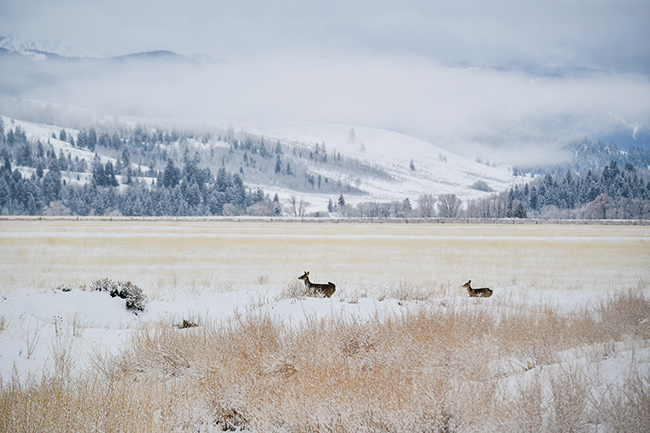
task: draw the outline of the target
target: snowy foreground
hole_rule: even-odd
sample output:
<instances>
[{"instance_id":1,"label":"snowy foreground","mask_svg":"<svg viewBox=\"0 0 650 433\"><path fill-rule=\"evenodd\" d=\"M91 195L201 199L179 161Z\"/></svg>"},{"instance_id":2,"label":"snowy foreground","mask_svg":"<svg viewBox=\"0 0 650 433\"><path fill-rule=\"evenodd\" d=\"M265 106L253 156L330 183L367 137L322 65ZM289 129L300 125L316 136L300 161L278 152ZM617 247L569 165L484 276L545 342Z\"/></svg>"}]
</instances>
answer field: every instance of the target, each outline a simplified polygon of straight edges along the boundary
<instances>
[{"instance_id":1,"label":"snowy foreground","mask_svg":"<svg viewBox=\"0 0 650 433\"><path fill-rule=\"evenodd\" d=\"M117 424L107 418L83 421L111 430L219 431L224 429L259 431L338 431L449 430L460 431L615 431L642 431L650 425L650 289L641 284L632 292L607 293L578 290L532 292L513 287L499 290L489 299L469 298L454 291L454 296L417 296L405 289L401 298L369 298L349 293L327 299L305 296L298 284L285 287L260 286L254 291L213 292L193 290L158 293L141 314L127 311L124 300L99 291L57 289L6 292L0 303L0 371L3 394L4 427L20 431L39 416L20 413L33 404L33 411L42 411L38 396L54 379L75 399L92 382L102 396L118 382L127 387L130 404L135 404L145 383L155 388L146 390L147 421L126 420L134 413L125 414ZM197 327L180 329L184 321ZM17 404L22 394L30 403ZM25 394L31 385L34 390L31 398ZM158 394L166 396L158 407ZM106 366L118 362L116 371ZM129 377L124 384L118 376Z\"/></svg>"}]
</instances>

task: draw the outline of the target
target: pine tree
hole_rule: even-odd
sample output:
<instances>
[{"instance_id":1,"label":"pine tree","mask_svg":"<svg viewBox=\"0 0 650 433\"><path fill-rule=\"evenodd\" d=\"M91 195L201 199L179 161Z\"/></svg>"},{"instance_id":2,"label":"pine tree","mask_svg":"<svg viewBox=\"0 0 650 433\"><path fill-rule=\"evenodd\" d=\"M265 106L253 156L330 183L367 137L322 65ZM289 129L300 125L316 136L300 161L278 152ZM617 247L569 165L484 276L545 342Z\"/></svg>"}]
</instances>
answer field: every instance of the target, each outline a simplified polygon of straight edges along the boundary
<instances>
[{"instance_id":1,"label":"pine tree","mask_svg":"<svg viewBox=\"0 0 650 433\"><path fill-rule=\"evenodd\" d=\"M275 173L277 174L281 174L282 170L282 163L279 155L278 153L276 160Z\"/></svg>"},{"instance_id":2,"label":"pine tree","mask_svg":"<svg viewBox=\"0 0 650 433\"><path fill-rule=\"evenodd\" d=\"M87 141L86 145L90 151L94 151L98 142L97 137L96 131L92 128L91 128L88 133L87 137Z\"/></svg>"},{"instance_id":3,"label":"pine tree","mask_svg":"<svg viewBox=\"0 0 650 433\"><path fill-rule=\"evenodd\" d=\"M93 185L98 186L104 186L108 184L108 180L107 180L105 171L104 166L98 156L96 156L93 165L92 179Z\"/></svg>"},{"instance_id":4,"label":"pine tree","mask_svg":"<svg viewBox=\"0 0 650 433\"><path fill-rule=\"evenodd\" d=\"M163 186L166 188L173 188L179 184L180 180L180 171L175 166L172 160L170 158L163 173Z\"/></svg>"},{"instance_id":5,"label":"pine tree","mask_svg":"<svg viewBox=\"0 0 650 433\"><path fill-rule=\"evenodd\" d=\"M348 138L350 142L354 143L356 140L356 133L353 127L349 131Z\"/></svg>"},{"instance_id":6,"label":"pine tree","mask_svg":"<svg viewBox=\"0 0 650 433\"><path fill-rule=\"evenodd\" d=\"M116 179L114 168L112 162L108 161L106 164L104 171L105 181L105 185L107 186L111 186L115 187L119 185Z\"/></svg>"}]
</instances>

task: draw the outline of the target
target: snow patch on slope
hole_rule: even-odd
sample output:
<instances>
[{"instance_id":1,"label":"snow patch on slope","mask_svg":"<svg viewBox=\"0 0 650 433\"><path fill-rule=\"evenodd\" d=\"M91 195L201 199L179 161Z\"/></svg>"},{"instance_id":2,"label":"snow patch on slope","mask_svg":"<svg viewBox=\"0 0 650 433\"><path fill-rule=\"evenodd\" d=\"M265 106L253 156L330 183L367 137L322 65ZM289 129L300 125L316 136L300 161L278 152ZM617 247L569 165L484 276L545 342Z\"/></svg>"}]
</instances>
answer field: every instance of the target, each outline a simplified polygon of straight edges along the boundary
<instances>
[{"instance_id":1,"label":"snow patch on slope","mask_svg":"<svg viewBox=\"0 0 650 433\"><path fill-rule=\"evenodd\" d=\"M236 126L244 131L280 141L297 147L313 150L317 144L326 148L327 152L335 151L343 155L380 168L393 178L385 179L369 176L358 177L359 187L370 195L350 199L354 201L388 201L408 198L413 201L421 194L455 194L463 199L471 199L483 196L487 193L471 187L478 181L483 181L492 191L500 191L510 187L514 179L508 168L496 168L474 162L426 141L395 132L375 128L337 124L313 123L266 123L244 122Z\"/></svg>"}]
</instances>

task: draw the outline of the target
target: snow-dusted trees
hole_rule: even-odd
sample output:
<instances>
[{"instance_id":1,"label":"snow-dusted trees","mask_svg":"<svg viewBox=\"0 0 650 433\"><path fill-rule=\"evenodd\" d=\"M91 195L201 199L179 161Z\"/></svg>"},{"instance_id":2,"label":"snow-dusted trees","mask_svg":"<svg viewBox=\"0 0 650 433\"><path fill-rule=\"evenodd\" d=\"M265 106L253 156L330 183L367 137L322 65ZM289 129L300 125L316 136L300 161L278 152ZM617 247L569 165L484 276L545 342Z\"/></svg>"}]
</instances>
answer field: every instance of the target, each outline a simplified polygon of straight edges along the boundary
<instances>
[{"instance_id":1,"label":"snow-dusted trees","mask_svg":"<svg viewBox=\"0 0 650 433\"><path fill-rule=\"evenodd\" d=\"M455 218L459 217L462 207L462 201L454 194L443 194L438 196L438 215L443 218Z\"/></svg>"},{"instance_id":2,"label":"snow-dusted trees","mask_svg":"<svg viewBox=\"0 0 650 433\"><path fill-rule=\"evenodd\" d=\"M429 193L425 193L420 195L417 200L418 204L419 216L423 218L430 218L434 216L436 199L433 194Z\"/></svg>"},{"instance_id":3,"label":"snow-dusted trees","mask_svg":"<svg viewBox=\"0 0 650 433\"><path fill-rule=\"evenodd\" d=\"M650 206L650 177L647 169L638 169L628 163L622 168L614 160L601 170L590 170L582 174L568 170L565 174L556 176L549 174L537 178L523 188L516 186L507 193L508 211L506 217L521 217L522 206L536 216L545 217L611 218L624 219L649 217L648 207Z\"/></svg>"}]
</instances>

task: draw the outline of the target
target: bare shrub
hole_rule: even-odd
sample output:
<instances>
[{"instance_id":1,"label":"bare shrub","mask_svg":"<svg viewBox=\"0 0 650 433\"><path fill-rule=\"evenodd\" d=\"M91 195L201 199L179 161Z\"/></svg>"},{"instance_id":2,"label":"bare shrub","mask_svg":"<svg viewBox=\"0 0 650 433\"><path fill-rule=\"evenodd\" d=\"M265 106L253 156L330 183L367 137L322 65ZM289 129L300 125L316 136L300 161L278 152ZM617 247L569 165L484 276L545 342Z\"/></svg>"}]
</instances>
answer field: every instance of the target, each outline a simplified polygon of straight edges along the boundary
<instances>
[{"instance_id":1,"label":"bare shrub","mask_svg":"<svg viewBox=\"0 0 650 433\"><path fill-rule=\"evenodd\" d=\"M549 399L544 396L542 373L538 370L528 372L516 382L516 392L514 396L505 406L506 415L503 420L505 431L535 432L548 431L548 426L550 409L549 404Z\"/></svg>"},{"instance_id":2,"label":"bare shrub","mask_svg":"<svg viewBox=\"0 0 650 433\"><path fill-rule=\"evenodd\" d=\"M70 378L75 362L75 357L76 353L74 343L74 334L72 329L68 332L57 332L57 334L49 343L50 355L52 359L52 365L53 369L52 373L55 378L66 379Z\"/></svg>"},{"instance_id":3,"label":"bare shrub","mask_svg":"<svg viewBox=\"0 0 650 433\"><path fill-rule=\"evenodd\" d=\"M26 356L29 360L33 355L41 338L41 331L45 324L36 319L23 318L18 332L19 338L23 340L25 344Z\"/></svg>"},{"instance_id":4,"label":"bare shrub","mask_svg":"<svg viewBox=\"0 0 650 433\"><path fill-rule=\"evenodd\" d=\"M396 288L392 288L385 290L380 299L397 299L403 301L425 301L431 298L432 294L432 290L430 288L422 287L416 287L403 280L401 280Z\"/></svg>"},{"instance_id":5,"label":"bare shrub","mask_svg":"<svg viewBox=\"0 0 650 433\"><path fill-rule=\"evenodd\" d=\"M626 432L647 432L650 424L650 371L641 372L639 371L632 371L626 378L624 382L621 386L610 388L605 396L604 403L602 409L602 415L604 419L604 424L609 427L609 431Z\"/></svg>"},{"instance_id":6,"label":"bare shrub","mask_svg":"<svg viewBox=\"0 0 650 433\"><path fill-rule=\"evenodd\" d=\"M90 290L94 291L107 292L113 297L117 296L119 288L116 282L108 278L104 278L97 280L93 281L90 286Z\"/></svg>"},{"instance_id":7,"label":"bare shrub","mask_svg":"<svg viewBox=\"0 0 650 433\"><path fill-rule=\"evenodd\" d=\"M591 385L591 375L588 375L585 371L574 366L570 366L565 368L561 368L549 374L549 383L552 399L551 407L553 412L552 421L549 431L562 432L575 432L584 431L589 419L589 401Z\"/></svg>"},{"instance_id":8,"label":"bare shrub","mask_svg":"<svg viewBox=\"0 0 650 433\"><path fill-rule=\"evenodd\" d=\"M596 315L597 319L600 323L598 330L605 333L599 337L605 340L609 339L620 340L625 336L636 337L647 337L650 333L650 301L641 290L635 289L622 291L608 297L601 302L596 311Z\"/></svg>"},{"instance_id":9,"label":"bare shrub","mask_svg":"<svg viewBox=\"0 0 650 433\"><path fill-rule=\"evenodd\" d=\"M488 192L492 192L494 191L486 182L481 180L477 180L469 187L471 188L479 191Z\"/></svg>"},{"instance_id":10,"label":"bare shrub","mask_svg":"<svg viewBox=\"0 0 650 433\"><path fill-rule=\"evenodd\" d=\"M302 298L312 296L315 294L307 287L306 287L302 281L292 281L285 286L279 295L279 299L289 299Z\"/></svg>"}]
</instances>

